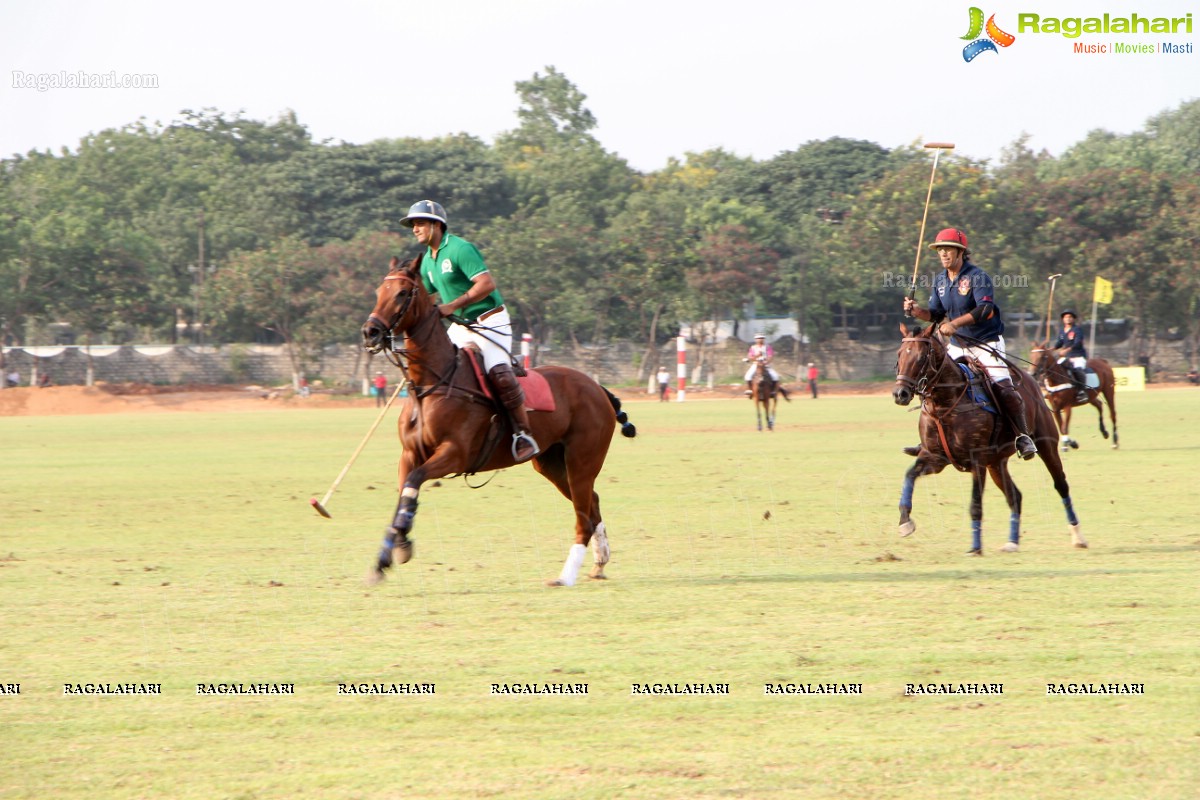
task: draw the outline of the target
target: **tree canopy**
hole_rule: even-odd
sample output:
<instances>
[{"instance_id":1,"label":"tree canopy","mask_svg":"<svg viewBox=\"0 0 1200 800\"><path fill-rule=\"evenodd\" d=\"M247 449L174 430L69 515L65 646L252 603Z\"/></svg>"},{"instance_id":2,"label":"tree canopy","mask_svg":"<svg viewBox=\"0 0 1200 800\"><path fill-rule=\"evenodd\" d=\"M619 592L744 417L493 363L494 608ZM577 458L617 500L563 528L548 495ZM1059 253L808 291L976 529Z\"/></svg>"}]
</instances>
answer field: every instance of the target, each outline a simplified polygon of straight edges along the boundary
<instances>
[{"instance_id":1,"label":"tree canopy","mask_svg":"<svg viewBox=\"0 0 1200 800\"><path fill-rule=\"evenodd\" d=\"M792 315L812 341L827 338L850 319L869 325L896 318L912 272L933 273L935 262L917 240L930 170L929 153L916 144L889 150L867 141L834 137L757 161L719 150L686 154L645 175L601 145L585 94L552 65L515 85L518 125L489 143L464 134L428 140L400 137L361 144L315 142L293 112L265 122L215 110L185 111L170 125L139 121L86 136L73 151L29 153L0 162L0 336L6 344L49 344L63 326L96 342L233 341L267 337L294 347L299 366L307 348L356 339L358 319L389 254L410 254L415 245L398 221L415 200L435 199L449 210L451 229L479 244L514 314L518 332L529 331L538 345L629 338L645 342L644 370L654 369L656 347L687 321L761 314ZM1007 280L1001 300L1009 310L1044 310L1047 274L1064 273L1056 298L1084 307L1097 274L1117 286L1110 313L1133 320L1142 334L1180 330L1200 344L1200 274L1194 256L1200 228L1200 100L1149 118L1143 129L1125 136L1097 129L1056 159L1016 140L996 165L948 153L941 156L924 239L948 225L967 229L977 261Z\"/></svg>"}]
</instances>

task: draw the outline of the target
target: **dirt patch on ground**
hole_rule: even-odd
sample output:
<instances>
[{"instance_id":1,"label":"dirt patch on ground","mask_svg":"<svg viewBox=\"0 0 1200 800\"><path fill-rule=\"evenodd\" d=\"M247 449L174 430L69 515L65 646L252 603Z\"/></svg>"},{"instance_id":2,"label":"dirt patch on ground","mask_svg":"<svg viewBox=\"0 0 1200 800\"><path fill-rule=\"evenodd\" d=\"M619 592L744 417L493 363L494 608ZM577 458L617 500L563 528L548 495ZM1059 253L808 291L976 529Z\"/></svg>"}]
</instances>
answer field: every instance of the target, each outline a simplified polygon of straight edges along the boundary
<instances>
[{"instance_id":1,"label":"dirt patch on ground","mask_svg":"<svg viewBox=\"0 0 1200 800\"><path fill-rule=\"evenodd\" d=\"M89 414L275 410L288 408L349 407L374 404L372 399L349 394L315 393L306 398L297 397L292 391L252 386L199 385L158 386L146 384L98 384L92 387L76 386L54 386L43 388L11 388L0 391L0 416L23 416L84 415Z\"/></svg>"},{"instance_id":2,"label":"dirt patch on ground","mask_svg":"<svg viewBox=\"0 0 1200 800\"><path fill-rule=\"evenodd\" d=\"M163 386L131 383L112 384L99 383L93 387L73 386L54 386L43 388L20 388L0 390L0 416L36 416L129 413L244 411L327 408L369 407L374 405L374 399L351 393L316 390L307 398L298 397L290 388L195 384ZM894 384L888 382L856 383L828 382L820 385L820 396L846 396L889 395ZM719 399L743 396L743 386L719 385L710 390L706 387L688 388L688 399ZM631 389L615 389L609 389L623 401L656 401L658 396ZM789 385L794 399L810 399L806 385ZM1150 384L1147 389L1196 388L1183 383L1163 384ZM673 388L669 398L676 399Z\"/></svg>"}]
</instances>

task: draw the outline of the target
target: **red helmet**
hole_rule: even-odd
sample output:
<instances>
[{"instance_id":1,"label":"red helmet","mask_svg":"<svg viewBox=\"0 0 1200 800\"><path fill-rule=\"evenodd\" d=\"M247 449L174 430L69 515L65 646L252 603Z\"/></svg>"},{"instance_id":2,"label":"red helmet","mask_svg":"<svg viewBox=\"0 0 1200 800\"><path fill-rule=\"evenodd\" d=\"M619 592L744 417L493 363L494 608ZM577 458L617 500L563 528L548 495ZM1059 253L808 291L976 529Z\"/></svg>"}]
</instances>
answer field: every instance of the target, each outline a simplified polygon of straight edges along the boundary
<instances>
[{"instance_id":1,"label":"red helmet","mask_svg":"<svg viewBox=\"0 0 1200 800\"><path fill-rule=\"evenodd\" d=\"M957 247L965 251L968 249L968 241L966 235L961 230L954 228L947 228L939 232L930 246L934 248L945 246Z\"/></svg>"}]
</instances>

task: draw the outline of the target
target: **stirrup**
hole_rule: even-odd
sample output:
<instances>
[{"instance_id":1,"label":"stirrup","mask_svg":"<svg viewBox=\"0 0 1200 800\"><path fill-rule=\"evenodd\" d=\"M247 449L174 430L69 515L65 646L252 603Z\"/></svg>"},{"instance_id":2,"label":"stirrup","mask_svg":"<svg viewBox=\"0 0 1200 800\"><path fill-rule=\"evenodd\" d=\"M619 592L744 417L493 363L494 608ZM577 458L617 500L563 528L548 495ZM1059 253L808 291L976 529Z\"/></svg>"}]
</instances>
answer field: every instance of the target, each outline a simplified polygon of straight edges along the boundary
<instances>
[{"instance_id":1,"label":"stirrup","mask_svg":"<svg viewBox=\"0 0 1200 800\"><path fill-rule=\"evenodd\" d=\"M1030 460L1037 452L1037 448L1031 437L1025 434L1020 434L1016 437L1015 444L1019 457L1023 460Z\"/></svg>"},{"instance_id":2,"label":"stirrup","mask_svg":"<svg viewBox=\"0 0 1200 800\"><path fill-rule=\"evenodd\" d=\"M1079 403L1085 403L1089 402L1089 397L1088 393L1086 389L1076 389L1076 401Z\"/></svg>"},{"instance_id":3,"label":"stirrup","mask_svg":"<svg viewBox=\"0 0 1200 800\"><path fill-rule=\"evenodd\" d=\"M522 431L513 434L511 449L512 456L516 463L523 463L540 454L540 447L532 436L526 432ZM526 443L531 451L523 456L518 455L518 451L522 442Z\"/></svg>"}]
</instances>

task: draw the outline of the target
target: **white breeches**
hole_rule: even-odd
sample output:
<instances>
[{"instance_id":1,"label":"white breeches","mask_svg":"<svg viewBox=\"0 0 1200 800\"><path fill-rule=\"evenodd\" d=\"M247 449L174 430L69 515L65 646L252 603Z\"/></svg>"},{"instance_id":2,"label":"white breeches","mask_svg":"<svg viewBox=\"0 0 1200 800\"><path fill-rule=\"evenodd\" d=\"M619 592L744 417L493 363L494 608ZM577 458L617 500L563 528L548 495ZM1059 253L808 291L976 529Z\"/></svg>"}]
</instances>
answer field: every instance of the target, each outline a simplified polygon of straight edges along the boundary
<instances>
[{"instance_id":1,"label":"white breeches","mask_svg":"<svg viewBox=\"0 0 1200 800\"><path fill-rule=\"evenodd\" d=\"M752 381L758 365L752 364L746 372L744 380L748 381ZM772 367L768 366L766 368L772 379L777 383L781 380L777 371Z\"/></svg>"},{"instance_id":2,"label":"white breeches","mask_svg":"<svg viewBox=\"0 0 1200 800\"><path fill-rule=\"evenodd\" d=\"M484 321L474 323L477 329L472 329L456 323L449 326L447 332L452 342L460 348L471 343L477 345L483 355L485 372L498 365L511 363L512 331L511 320L506 307L490 315Z\"/></svg>"},{"instance_id":3,"label":"white breeches","mask_svg":"<svg viewBox=\"0 0 1200 800\"><path fill-rule=\"evenodd\" d=\"M1068 361L1070 365L1081 370L1086 370L1087 366L1087 357L1064 357L1059 359L1057 363L1061 364Z\"/></svg>"},{"instance_id":4,"label":"white breeches","mask_svg":"<svg viewBox=\"0 0 1200 800\"><path fill-rule=\"evenodd\" d=\"M984 366L991 380L996 383L1012 381L1008 368L1002 359L1006 352L1003 336L999 338L987 348L981 346L959 347L951 342L947 346L947 350L951 358L955 359L965 355L974 357Z\"/></svg>"}]
</instances>

